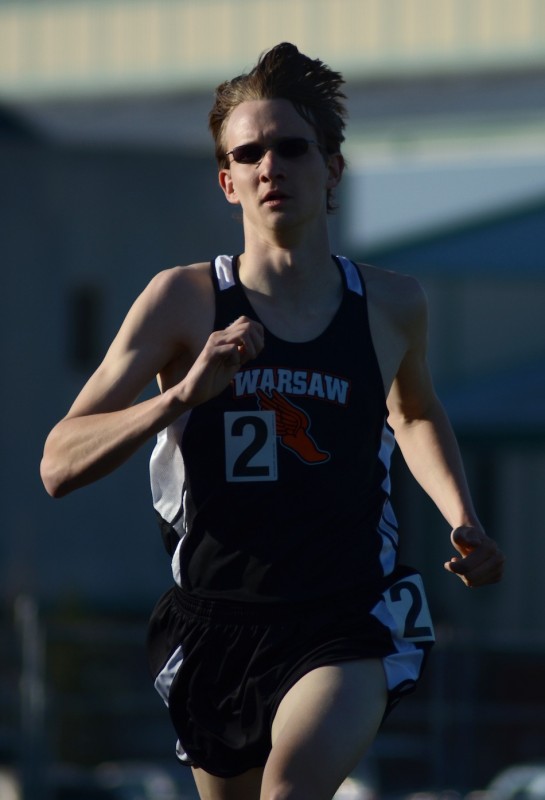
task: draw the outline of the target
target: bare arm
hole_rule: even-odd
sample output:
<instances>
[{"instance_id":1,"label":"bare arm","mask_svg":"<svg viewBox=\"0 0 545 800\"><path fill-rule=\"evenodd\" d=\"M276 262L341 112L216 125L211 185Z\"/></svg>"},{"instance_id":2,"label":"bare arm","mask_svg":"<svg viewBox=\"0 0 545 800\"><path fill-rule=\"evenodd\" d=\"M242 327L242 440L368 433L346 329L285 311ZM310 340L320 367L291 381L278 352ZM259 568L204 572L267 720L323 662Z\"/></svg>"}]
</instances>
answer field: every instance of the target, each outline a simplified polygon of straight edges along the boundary
<instances>
[{"instance_id":1,"label":"bare arm","mask_svg":"<svg viewBox=\"0 0 545 800\"><path fill-rule=\"evenodd\" d=\"M427 363L427 314L425 298L422 293L417 293L411 302L413 306L408 323L408 348L397 372L388 397L389 420L404 458L413 475L437 506L452 528L451 541L461 557L455 557L445 564L446 569L458 575L470 587L498 581L502 575L503 557L496 545L485 533L476 515L456 439L447 416L434 390Z\"/></svg>"},{"instance_id":2,"label":"bare arm","mask_svg":"<svg viewBox=\"0 0 545 800\"><path fill-rule=\"evenodd\" d=\"M226 387L241 364L254 357L262 346L262 330L254 323L242 317L225 330L208 335L206 309L199 308L190 281L182 281L183 297L179 291L180 282L174 274L164 273L155 278L134 304L100 366L84 387L66 416L53 429L46 440L40 474L47 490L52 496L59 497L106 475L122 464L143 444L186 411L220 392ZM143 389L160 373L166 372L173 359L186 364L183 376L154 398L140 402L135 402ZM199 324L203 330L195 337L191 330Z\"/></svg>"}]
</instances>

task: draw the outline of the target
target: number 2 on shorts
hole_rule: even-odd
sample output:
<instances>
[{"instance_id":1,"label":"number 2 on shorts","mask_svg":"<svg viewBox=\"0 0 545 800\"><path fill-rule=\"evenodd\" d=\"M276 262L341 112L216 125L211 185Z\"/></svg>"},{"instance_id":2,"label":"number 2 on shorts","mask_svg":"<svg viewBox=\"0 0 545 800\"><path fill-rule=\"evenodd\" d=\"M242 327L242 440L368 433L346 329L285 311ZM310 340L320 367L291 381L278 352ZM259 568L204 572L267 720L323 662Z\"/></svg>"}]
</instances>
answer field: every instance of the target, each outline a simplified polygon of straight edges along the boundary
<instances>
[{"instance_id":1,"label":"number 2 on shorts","mask_svg":"<svg viewBox=\"0 0 545 800\"><path fill-rule=\"evenodd\" d=\"M392 585L384 594L385 601L389 611L395 621L399 634L403 639L417 641L434 641L434 634L432 622L424 591L422 580L419 574L415 573L405 576Z\"/></svg>"}]
</instances>

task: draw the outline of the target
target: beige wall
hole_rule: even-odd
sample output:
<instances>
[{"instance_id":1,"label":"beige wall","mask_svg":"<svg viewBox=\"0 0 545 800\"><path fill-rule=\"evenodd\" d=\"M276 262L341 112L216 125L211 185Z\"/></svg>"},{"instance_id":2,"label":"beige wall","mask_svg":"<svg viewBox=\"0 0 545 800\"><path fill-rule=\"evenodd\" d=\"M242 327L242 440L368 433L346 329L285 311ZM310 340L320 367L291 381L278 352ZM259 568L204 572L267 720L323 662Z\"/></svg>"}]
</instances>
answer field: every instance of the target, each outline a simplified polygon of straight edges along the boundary
<instances>
[{"instance_id":1,"label":"beige wall","mask_svg":"<svg viewBox=\"0 0 545 800\"><path fill-rule=\"evenodd\" d=\"M545 64L545 25L542 0L308 0L47 0L6 0L0 4L0 96L21 97L120 91L170 87L187 88L212 84L226 75L249 68L259 52L284 39L296 42L306 52L331 62L349 77L505 67Z\"/></svg>"}]
</instances>

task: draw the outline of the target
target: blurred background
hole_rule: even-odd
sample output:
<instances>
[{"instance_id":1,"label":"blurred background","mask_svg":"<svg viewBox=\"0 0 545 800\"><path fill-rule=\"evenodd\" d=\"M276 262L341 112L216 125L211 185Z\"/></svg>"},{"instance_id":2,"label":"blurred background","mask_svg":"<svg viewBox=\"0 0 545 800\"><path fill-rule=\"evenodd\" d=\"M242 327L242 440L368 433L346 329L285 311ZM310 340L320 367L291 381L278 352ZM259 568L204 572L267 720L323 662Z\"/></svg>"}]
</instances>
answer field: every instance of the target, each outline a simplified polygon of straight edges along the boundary
<instances>
[{"instance_id":1,"label":"blurred background","mask_svg":"<svg viewBox=\"0 0 545 800\"><path fill-rule=\"evenodd\" d=\"M46 496L37 473L44 439L98 363L133 300L157 270L241 249L241 228L219 192L207 117L216 83L251 68L262 51L285 39L345 73L350 116L345 151L349 167L338 195L340 209L330 221L334 251L419 277L430 299L430 359L437 387L457 430L480 517L509 559L503 584L472 592L441 568L451 553L447 526L397 459L394 498L403 536L403 558L423 571L439 639L420 690L395 710L362 768L338 793L338 798L389 797L425 792L446 795L483 791L496 774L513 764L530 763L536 768L502 790L539 800L545 759L545 596L543 591L545 470L545 0L0 0L0 243L2 302L0 347L4 366L1 443L4 460L0 548L0 800L113 798L166 800L194 797L190 777L173 763L174 739L166 713L148 678L144 649L146 621L157 597L171 585L169 567L151 506L147 468L152 443L115 475L57 503Z\"/></svg>"}]
</instances>

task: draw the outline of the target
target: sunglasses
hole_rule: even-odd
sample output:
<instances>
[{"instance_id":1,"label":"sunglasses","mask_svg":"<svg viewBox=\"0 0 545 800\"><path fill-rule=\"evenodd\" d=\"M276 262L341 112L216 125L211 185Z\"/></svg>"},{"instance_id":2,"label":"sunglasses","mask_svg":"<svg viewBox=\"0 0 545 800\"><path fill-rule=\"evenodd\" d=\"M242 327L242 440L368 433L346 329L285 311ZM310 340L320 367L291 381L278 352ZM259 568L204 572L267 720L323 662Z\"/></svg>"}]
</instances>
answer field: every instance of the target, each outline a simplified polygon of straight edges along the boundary
<instances>
[{"instance_id":1,"label":"sunglasses","mask_svg":"<svg viewBox=\"0 0 545 800\"><path fill-rule=\"evenodd\" d=\"M310 145L316 145L320 147L318 142L301 137L282 138L269 145L262 145L258 143L249 143L238 146L226 153L226 156L232 155L234 161L243 164L258 164L264 157L267 151L271 150L279 156L286 159L295 159L301 157L307 153Z\"/></svg>"}]
</instances>

